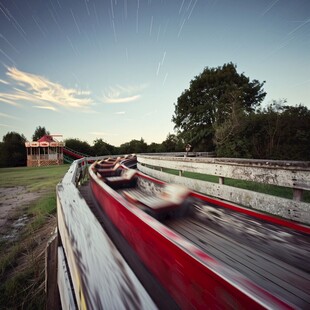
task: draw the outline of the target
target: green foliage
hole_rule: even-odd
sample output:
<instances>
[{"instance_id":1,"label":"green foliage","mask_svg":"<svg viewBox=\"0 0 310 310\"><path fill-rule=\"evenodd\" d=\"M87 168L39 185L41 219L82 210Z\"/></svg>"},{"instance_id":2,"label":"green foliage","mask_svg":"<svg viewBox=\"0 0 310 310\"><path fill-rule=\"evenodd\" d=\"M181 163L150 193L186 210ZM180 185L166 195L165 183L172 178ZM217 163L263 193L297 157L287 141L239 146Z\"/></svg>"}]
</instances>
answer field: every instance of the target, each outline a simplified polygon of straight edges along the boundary
<instances>
[{"instance_id":1,"label":"green foliage","mask_svg":"<svg viewBox=\"0 0 310 310\"><path fill-rule=\"evenodd\" d=\"M237 122L229 121L216 128L215 137L217 156L222 157L257 158L261 159L296 160L310 160L310 155L308 150L310 149L310 111L305 107L301 105L294 107L284 105L286 101L274 101L264 109L244 115L239 118Z\"/></svg>"},{"instance_id":2,"label":"green foliage","mask_svg":"<svg viewBox=\"0 0 310 310\"><path fill-rule=\"evenodd\" d=\"M162 146L163 152L184 152L185 150L185 146L184 141L181 137L174 134L170 134L169 132L165 141L163 141Z\"/></svg>"},{"instance_id":3,"label":"green foliage","mask_svg":"<svg viewBox=\"0 0 310 310\"><path fill-rule=\"evenodd\" d=\"M26 148L25 145L26 140L25 136L15 132L9 132L3 137L3 141L0 145L0 167L10 167L25 166L27 162Z\"/></svg>"},{"instance_id":4,"label":"green foliage","mask_svg":"<svg viewBox=\"0 0 310 310\"><path fill-rule=\"evenodd\" d=\"M40 167L25 168L8 168L0 169L0 187L24 186L30 191L41 192L41 197L23 211L27 213L30 220L21 233L18 240L13 244L8 241L4 244L0 245L1 249L0 262L0 309L41 309L45 308L44 278L44 249L45 237L49 238L49 234L53 226L46 225L47 221L56 210L56 202L55 187L68 169L67 165L60 166Z\"/></svg>"},{"instance_id":5,"label":"green foliage","mask_svg":"<svg viewBox=\"0 0 310 310\"><path fill-rule=\"evenodd\" d=\"M148 146L147 151L149 153L160 153L164 152L164 149L162 144L156 143L152 142L154 143L152 143Z\"/></svg>"},{"instance_id":6,"label":"green foliage","mask_svg":"<svg viewBox=\"0 0 310 310\"><path fill-rule=\"evenodd\" d=\"M190 87L184 91L178 99L175 105L175 113L172 120L175 124L175 128L180 132L186 143L190 143L195 149L199 148L207 151L214 149L213 140L215 132L215 127L220 125L227 121L233 111L240 110L249 113L259 106L266 94L263 89L263 84L256 80L250 81L250 79L243 74L237 73L236 67L232 62L216 68L210 68L206 67L202 73L194 78L190 83Z\"/></svg>"},{"instance_id":7,"label":"green foliage","mask_svg":"<svg viewBox=\"0 0 310 310\"><path fill-rule=\"evenodd\" d=\"M114 155L118 153L118 152L117 148L105 142L101 139L96 139L92 148L92 151L95 156L108 155Z\"/></svg>"},{"instance_id":8,"label":"green foliage","mask_svg":"<svg viewBox=\"0 0 310 310\"><path fill-rule=\"evenodd\" d=\"M56 184L60 181L63 176L68 169L69 165L63 165L59 166L37 167L28 167L6 168L0 169L0 187L26 186L29 191L34 191L55 192L55 188Z\"/></svg>"},{"instance_id":9,"label":"green foliage","mask_svg":"<svg viewBox=\"0 0 310 310\"><path fill-rule=\"evenodd\" d=\"M92 148L89 144L88 142L79 140L80 139L72 138L70 139L66 139L65 142L66 147L67 147L78 152L82 153L86 155L93 156L94 154Z\"/></svg>"},{"instance_id":10,"label":"green foliage","mask_svg":"<svg viewBox=\"0 0 310 310\"><path fill-rule=\"evenodd\" d=\"M36 127L35 131L32 137L32 141L37 141L42 137L45 135L50 135L50 132L46 130L47 129L43 126L44 127L39 126L37 127Z\"/></svg>"},{"instance_id":11,"label":"green foliage","mask_svg":"<svg viewBox=\"0 0 310 310\"><path fill-rule=\"evenodd\" d=\"M146 153L148 148L148 147L143 138L139 139L141 140L136 140L134 139L129 142L125 143L120 145L119 152L120 154L124 154L141 153Z\"/></svg>"}]
</instances>

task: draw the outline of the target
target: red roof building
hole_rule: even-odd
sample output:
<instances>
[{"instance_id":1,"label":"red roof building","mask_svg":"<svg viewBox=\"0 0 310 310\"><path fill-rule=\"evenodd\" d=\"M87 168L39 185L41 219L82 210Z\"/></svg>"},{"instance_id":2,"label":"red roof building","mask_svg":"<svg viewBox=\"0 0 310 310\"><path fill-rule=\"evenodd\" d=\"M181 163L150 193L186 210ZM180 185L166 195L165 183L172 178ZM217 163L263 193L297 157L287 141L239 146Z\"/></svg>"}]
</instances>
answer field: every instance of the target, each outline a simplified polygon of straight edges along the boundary
<instances>
[{"instance_id":1,"label":"red roof building","mask_svg":"<svg viewBox=\"0 0 310 310\"><path fill-rule=\"evenodd\" d=\"M27 152L27 166L30 167L42 166L59 165L63 164L63 151L64 143L58 141L53 138L53 135L46 135L42 137L37 141L27 142L25 144Z\"/></svg>"}]
</instances>

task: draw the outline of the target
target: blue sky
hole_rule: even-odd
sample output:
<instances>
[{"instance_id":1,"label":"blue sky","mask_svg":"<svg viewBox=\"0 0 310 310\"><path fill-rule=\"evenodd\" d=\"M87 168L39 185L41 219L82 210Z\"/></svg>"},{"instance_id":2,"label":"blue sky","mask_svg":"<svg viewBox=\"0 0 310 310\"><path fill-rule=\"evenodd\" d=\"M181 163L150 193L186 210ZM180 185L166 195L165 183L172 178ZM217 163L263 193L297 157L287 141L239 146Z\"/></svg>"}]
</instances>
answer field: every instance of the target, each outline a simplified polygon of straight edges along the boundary
<instances>
[{"instance_id":1,"label":"blue sky","mask_svg":"<svg viewBox=\"0 0 310 310\"><path fill-rule=\"evenodd\" d=\"M137 0L0 0L0 137L11 131L23 133L29 140L37 126L44 126L53 134L63 134L64 138L79 138L92 144L95 139L100 138L116 146L134 139L144 138L147 143L163 141L169 132L173 133L174 125L171 121L174 110L174 105L184 89L189 88L189 82L206 67L216 67L228 62L236 63L238 71L253 79L264 81L267 94L264 105L272 100L287 99L288 105L304 104L310 109L310 1L305 0Z\"/></svg>"}]
</instances>

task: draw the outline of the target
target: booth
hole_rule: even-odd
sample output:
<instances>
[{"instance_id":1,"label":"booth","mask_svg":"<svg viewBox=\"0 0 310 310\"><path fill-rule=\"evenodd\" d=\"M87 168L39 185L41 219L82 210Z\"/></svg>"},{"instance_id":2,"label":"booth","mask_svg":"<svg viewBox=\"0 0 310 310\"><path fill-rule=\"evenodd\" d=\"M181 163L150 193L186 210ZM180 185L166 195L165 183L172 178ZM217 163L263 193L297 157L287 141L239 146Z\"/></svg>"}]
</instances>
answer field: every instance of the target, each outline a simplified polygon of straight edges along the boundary
<instances>
[{"instance_id":1,"label":"booth","mask_svg":"<svg viewBox=\"0 0 310 310\"><path fill-rule=\"evenodd\" d=\"M27 167L47 166L54 165L59 165L63 164L63 151L64 143L56 140L53 135L46 135L42 137L37 141L27 142L25 144L27 152Z\"/></svg>"}]
</instances>

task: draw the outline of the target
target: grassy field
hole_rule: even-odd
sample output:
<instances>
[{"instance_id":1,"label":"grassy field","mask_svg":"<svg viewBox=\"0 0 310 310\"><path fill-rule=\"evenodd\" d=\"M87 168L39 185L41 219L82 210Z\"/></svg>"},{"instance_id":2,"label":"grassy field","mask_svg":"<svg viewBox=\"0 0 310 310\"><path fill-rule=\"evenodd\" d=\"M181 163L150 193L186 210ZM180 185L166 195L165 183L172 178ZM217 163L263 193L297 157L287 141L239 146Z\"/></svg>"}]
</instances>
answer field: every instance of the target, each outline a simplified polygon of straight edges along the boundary
<instances>
[{"instance_id":1,"label":"grassy field","mask_svg":"<svg viewBox=\"0 0 310 310\"><path fill-rule=\"evenodd\" d=\"M17 168L8 168L0 169L0 187L13 187L20 186L24 187L26 191L38 194L39 198L29 204L21 206L15 213L10 215L11 219L13 220L23 215L28 219L27 224L20 232L17 239L13 241L5 240L0 241L0 309L41 309L45 307L44 281L44 254L46 243L55 227L56 223L56 195L55 186L62 178L68 169L68 165L44 167L26 168L28 167ZM9 224L6 230L10 230Z\"/></svg>"}]
</instances>

